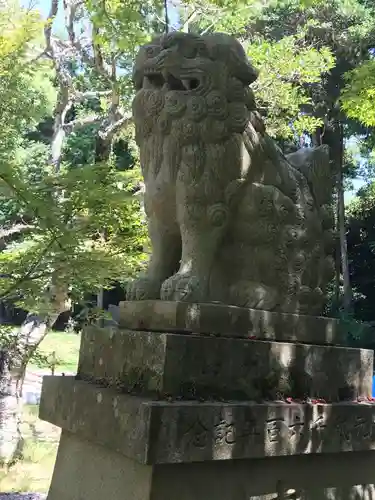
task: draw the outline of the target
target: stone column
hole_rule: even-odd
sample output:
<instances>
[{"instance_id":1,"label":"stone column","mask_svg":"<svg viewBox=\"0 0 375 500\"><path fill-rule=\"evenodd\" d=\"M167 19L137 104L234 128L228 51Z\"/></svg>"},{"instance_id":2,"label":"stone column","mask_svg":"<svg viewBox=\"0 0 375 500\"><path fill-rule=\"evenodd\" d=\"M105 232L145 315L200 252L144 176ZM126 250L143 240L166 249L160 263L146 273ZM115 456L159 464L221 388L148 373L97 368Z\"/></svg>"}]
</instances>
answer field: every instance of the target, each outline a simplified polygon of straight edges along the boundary
<instances>
[{"instance_id":1,"label":"stone column","mask_svg":"<svg viewBox=\"0 0 375 500\"><path fill-rule=\"evenodd\" d=\"M313 500L332 499L373 499L375 494L375 406L371 401L373 351L336 346L340 343L336 321L330 319L264 312L230 306L154 301L121 303L118 313L118 324L103 328L89 327L83 333L77 377L44 377L39 417L62 428L62 435L48 500L264 500L293 498Z\"/></svg>"}]
</instances>

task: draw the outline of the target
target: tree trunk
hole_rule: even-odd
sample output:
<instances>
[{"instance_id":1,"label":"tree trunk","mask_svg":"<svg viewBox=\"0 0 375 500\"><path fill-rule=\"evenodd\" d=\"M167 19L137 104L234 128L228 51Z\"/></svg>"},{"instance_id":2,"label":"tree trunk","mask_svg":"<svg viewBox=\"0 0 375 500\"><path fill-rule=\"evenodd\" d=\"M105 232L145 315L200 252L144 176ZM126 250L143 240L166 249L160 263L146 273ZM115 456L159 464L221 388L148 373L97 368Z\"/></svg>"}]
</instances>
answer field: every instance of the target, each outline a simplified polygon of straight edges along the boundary
<instances>
[{"instance_id":1,"label":"tree trunk","mask_svg":"<svg viewBox=\"0 0 375 500\"><path fill-rule=\"evenodd\" d=\"M343 293L342 310L346 313L350 312L352 308L352 291L350 279L346 233L345 218L344 190L343 166L343 157L344 149L342 124L340 127L340 161L338 162L337 183L337 217L340 246L341 264L343 280Z\"/></svg>"},{"instance_id":2,"label":"tree trunk","mask_svg":"<svg viewBox=\"0 0 375 500\"><path fill-rule=\"evenodd\" d=\"M11 343L0 351L0 464L11 466L19 458L22 452L23 444L21 429L22 401L22 388L27 365L32 356L50 329L55 323L61 313L69 309L71 305L66 292L61 290L52 292L50 300L53 305L53 311L43 317L35 314L29 314L19 330L15 332Z\"/></svg>"},{"instance_id":3,"label":"tree trunk","mask_svg":"<svg viewBox=\"0 0 375 500\"><path fill-rule=\"evenodd\" d=\"M20 430L21 412L21 408L20 401L17 395L16 380L12 374L11 363L11 351L4 348L0 350L0 466L10 466L18 457L21 451L23 442Z\"/></svg>"},{"instance_id":4,"label":"tree trunk","mask_svg":"<svg viewBox=\"0 0 375 500\"><path fill-rule=\"evenodd\" d=\"M313 138L313 145L326 144L330 147L330 158L336 177L336 229L338 236L338 243L336 251L336 266L335 281L336 287L335 294L338 306L346 313L350 312L352 305L352 292L350 280L345 223L344 186L344 177L343 173L344 163L344 136L342 123L340 121L339 110L334 106L331 111L330 116L326 117L323 129L318 129ZM344 293L341 302L340 283L341 285L340 267L342 275Z\"/></svg>"},{"instance_id":5,"label":"tree trunk","mask_svg":"<svg viewBox=\"0 0 375 500\"><path fill-rule=\"evenodd\" d=\"M335 282L334 295L335 299L334 306L334 312L336 313L340 310L341 292L341 259L340 240L339 233L340 232L336 231L335 244ZM338 203L336 200L336 215L335 219L336 227L337 229L339 226L338 222L339 220L338 207Z\"/></svg>"},{"instance_id":6,"label":"tree trunk","mask_svg":"<svg viewBox=\"0 0 375 500\"><path fill-rule=\"evenodd\" d=\"M27 364L35 350L46 335L48 327L48 323L37 316L32 315L28 315L18 334L14 334L14 343L1 351L0 384L0 464L10 466L21 457L23 448L23 439L21 430L23 401L22 398L22 388Z\"/></svg>"}]
</instances>

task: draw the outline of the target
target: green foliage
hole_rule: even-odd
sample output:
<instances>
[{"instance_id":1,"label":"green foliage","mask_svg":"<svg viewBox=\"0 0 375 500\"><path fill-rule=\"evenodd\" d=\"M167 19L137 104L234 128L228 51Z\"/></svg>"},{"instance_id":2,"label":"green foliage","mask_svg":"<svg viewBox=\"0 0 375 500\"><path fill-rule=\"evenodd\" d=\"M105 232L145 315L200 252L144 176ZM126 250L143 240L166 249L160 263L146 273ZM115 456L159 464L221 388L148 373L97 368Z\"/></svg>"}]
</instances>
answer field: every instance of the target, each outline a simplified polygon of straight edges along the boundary
<instances>
[{"instance_id":1,"label":"green foliage","mask_svg":"<svg viewBox=\"0 0 375 500\"><path fill-rule=\"evenodd\" d=\"M311 99L305 88L306 84L320 83L322 73L328 72L334 65L334 58L329 49L325 48L317 50L313 47L301 45L301 38L297 36L288 36L277 42L260 40L256 43L248 44L247 52L255 67L260 68L259 78L253 85L259 107L266 109L266 121L269 133L274 136L285 138L292 137L295 133L299 136L304 132L311 133L321 124L321 119L301 113L302 106L310 103Z\"/></svg>"},{"instance_id":2,"label":"green foliage","mask_svg":"<svg viewBox=\"0 0 375 500\"><path fill-rule=\"evenodd\" d=\"M20 202L29 218L33 220L35 226L31 234L9 245L0 255L0 273L10 274L11 278L0 280L0 294L5 297L17 290L23 306L33 310L42 308L43 292L47 291L52 275L57 274L59 282L68 284L71 295L76 300L82 300L85 293L89 290L93 293L102 287L108 287L114 279L120 281L138 269L138 262L143 256L143 249L142 245L145 234L145 227L138 215L137 201L133 200L128 191L129 181L125 173L117 172L107 165L97 164L71 170L64 168L58 175L45 173L40 182L28 183L19 174L17 178L14 171L6 177L3 171L3 176L16 201ZM53 196L57 191L63 194L58 200ZM104 231L106 235L105 239L101 236Z\"/></svg>"},{"instance_id":3,"label":"green foliage","mask_svg":"<svg viewBox=\"0 0 375 500\"><path fill-rule=\"evenodd\" d=\"M346 74L346 86L342 94L342 107L348 116L357 119L367 126L375 127L375 62L373 59L365 62L356 68Z\"/></svg>"},{"instance_id":4,"label":"green foliage","mask_svg":"<svg viewBox=\"0 0 375 500\"><path fill-rule=\"evenodd\" d=\"M0 11L0 26L3 26L2 34L0 38L0 98L1 102L0 119L2 124L0 132L0 220L3 225L11 223L15 219L23 215L20 211L20 204L10 193L9 187L3 179L4 175L12 175L13 166L18 164L22 156L22 144L24 134L33 128L44 117L51 113L55 101L56 93L51 82L51 72L47 64L39 61L31 63L31 56L29 52L31 43L41 27L40 18L31 12L25 12L16 8Z\"/></svg>"},{"instance_id":5,"label":"green foliage","mask_svg":"<svg viewBox=\"0 0 375 500\"><path fill-rule=\"evenodd\" d=\"M353 313L341 313L337 316L340 322L340 335L343 343L352 347L362 347L374 348L374 327L368 322L359 320Z\"/></svg>"},{"instance_id":6,"label":"green foliage","mask_svg":"<svg viewBox=\"0 0 375 500\"><path fill-rule=\"evenodd\" d=\"M25 12L18 10L0 10L0 99L1 103L0 118L2 125L0 132L0 164L10 160L23 132L28 128L35 126L44 116L51 113L55 98L55 92L51 84L51 73L47 64L40 62L31 63L31 42L41 28L41 24L39 18L31 12Z\"/></svg>"},{"instance_id":7,"label":"green foliage","mask_svg":"<svg viewBox=\"0 0 375 500\"><path fill-rule=\"evenodd\" d=\"M261 19L263 14L267 9L271 10L283 6L289 7L291 4L302 12L311 7L320 5L322 0L233 0L214 0L206 1L186 0L181 3L180 13L182 24L189 20L189 31L194 32L203 32L218 31L227 32L233 34L242 38L246 38L248 26L250 22L256 22Z\"/></svg>"},{"instance_id":8,"label":"green foliage","mask_svg":"<svg viewBox=\"0 0 375 500\"><path fill-rule=\"evenodd\" d=\"M96 137L100 126L96 124L85 126L77 129L71 133L66 142L64 150L64 160L67 165L78 167L85 165L93 165L95 162L95 149Z\"/></svg>"},{"instance_id":9,"label":"green foliage","mask_svg":"<svg viewBox=\"0 0 375 500\"><path fill-rule=\"evenodd\" d=\"M80 341L81 338L79 334L71 332L59 332L51 331L43 340L30 361L31 369L44 368L52 369L54 367L58 372L73 373L77 371L79 353Z\"/></svg>"},{"instance_id":10,"label":"green foliage","mask_svg":"<svg viewBox=\"0 0 375 500\"><path fill-rule=\"evenodd\" d=\"M351 279L356 293L354 303L354 309L357 319L368 321L375 321L373 305L375 298L375 228L375 184L372 182L360 190L357 197L348 205L348 231L347 235L348 251L350 262L350 267Z\"/></svg>"},{"instance_id":11,"label":"green foliage","mask_svg":"<svg viewBox=\"0 0 375 500\"><path fill-rule=\"evenodd\" d=\"M19 346L17 335L15 333L14 327L6 325L0 325L0 350L5 351L8 353L9 368L15 364L22 359L23 353ZM51 365L50 355L46 355L42 352L37 349L32 352L30 358L34 364L40 367L46 367Z\"/></svg>"},{"instance_id":12,"label":"green foliage","mask_svg":"<svg viewBox=\"0 0 375 500\"><path fill-rule=\"evenodd\" d=\"M110 87L115 88L120 93L121 103L128 110L133 91L133 86L131 80L132 61L139 46L147 41L153 33L164 30L162 15L165 2L161 0L142 2L138 0L132 0L125 3L120 0L85 0L86 15L93 27L93 48L96 70L101 66L106 68L109 74L107 81ZM95 88L95 79L97 84L103 79L103 75L99 80L95 68L86 68L86 78L93 69L94 71L90 89ZM101 102L102 108L110 107L111 103L110 99L103 98Z\"/></svg>"},{"instance_id":13,"label":"green foliage","mask_svg":"<svg viewBox=\"0 0 375 500\"><path fill-rule=\"evenodd\" d=\"M360 0L335 0L323 3L313 3L304 9L298 1L287 0L265 3L262 12L255 21L250 20L246 29L246 35L250 40L259 39L261 43L283 43L291 37L296 37L296 48L315 48L307 54L315 56L308 59L308 66L315 70L319 65L318 53L323 59L323 64L329 64L329 71L323 69L319 79L307 81L303 86L304 94L310 97L310 102L300 102L299 106L304 115L328 121L337 119L338 101L345 82L345 73L359 67L370 58L369 49L374 46L375 24L374 6L368 5ZM284 87L283 69L293 64L294 56L293 52L284 58L282 52L276 54L277 58L274 64L278 70L271 86L276 89ZM295 85L292 78L290 89L283 90L283 95L291 95L291 109L295 112L296 108L293 104L293 93L295 93ZM341 120L347 121L347 117L341 116ZM350 127L353 131L353 121Z\"/></svg>"},{"instance_id":14,"label":"green foliage","mask_svg":"<svg viewBox=\"0 0 375 500\"><path fill-rule=\"evenodd\" d=\"M3 84L0 88L0 96L3 104L0 114L4 126L0 132L0 219L2 227L12 229L17 222L24 229L5 241L0 256L0 298L7 298L30 311L45 314L51 306L50 291L51 283L67 291L74 302L84 301L85 295L111 286L113 281L122 282L134 273L145 259L143 251L146 229L141 219L139 201L131 194L140 177L139 166L132 147L134 141L131 129L118 137L127 145L126 159L121 160L121 170L115 169L122 155L121 149L104 161L98 161L96 149L101 123L78 126L63 145L61 164L57 171L50 162L51 146L48 138L38 142L39 132L30 134L43 119L52 117L57 91L54 71L46 61L32 59L29 47L35 47L43 27L37 15L17 9L13 11L0 11L0 21L12 19L12 29L7 31L7 39L0 38L0 77ZM88 11L94 22L95 33L94 42L101 44L99 52L105 58L104 65L114 59L132 55L137 44L145 40L146 32L144 17L132 14L115 2L107 2L106 11ZM70 67L72 92L103 90L103 77L85 62L83 66L72 56ZM77 105L71 111L73 120L85 118L94 112L104 118L114 97L112 91L117 83L111 80L104 82L104 88L109 90L108 97L90 99ZM127 46L114 45L111 16L120 15L119 25L129 23L129 37ZM126 91L121 95L124 108L129 108L129 97ZM92 1L87 7L95 9ZM123 80L128 82L128 76L124 75Z\"/></svg>"},{"instance_id":15,"label":"green foliage","mask_svg":"<svg viewBox=\"0 0 375 500\"><path fill-rule=\"evenodd\" d=\"M96 31L94 41L100 46L104 53L116 51L127 54L133 54L139 44L144 43L149 35L158 27L157 19L162 13L164 5L162 1L151 1L141 2L138 0L130 0L125 3L120 0L85 0L85 4Z\"/></svg>"}]
</instances>

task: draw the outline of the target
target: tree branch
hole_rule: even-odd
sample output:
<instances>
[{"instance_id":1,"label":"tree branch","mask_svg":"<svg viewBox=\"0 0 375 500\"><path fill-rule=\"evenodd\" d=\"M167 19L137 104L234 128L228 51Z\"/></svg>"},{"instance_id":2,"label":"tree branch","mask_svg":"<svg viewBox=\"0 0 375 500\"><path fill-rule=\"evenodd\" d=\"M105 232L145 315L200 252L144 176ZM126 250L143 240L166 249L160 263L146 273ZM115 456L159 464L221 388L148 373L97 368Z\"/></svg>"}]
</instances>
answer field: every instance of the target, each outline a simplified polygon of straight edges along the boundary
<instances>
[{"instance_id":1,"label":"tree branch","mask_svg":"<svg viewBox=\"0 0 375 500\"><path fill-rule=\"evenodd\" d=\"M59 235L54 226L52 229L48 224L49 223L45 224L46 218L41 215L36 207L32 207L33 215L42 223L44 223L44 227L46 231L50 234L53 241L56 241L60 249L64 250L64 247L58 239ZM29 201L22 192L22 191L17 188L5 175L0 175L0 179L18 196L19 200L23 202L25 207L29 209Z\"/></svg>"},{"instance_id":2,"label":"tree branch","mask_svg":"<svg viewBox=\"0 0 375 500\"><path fill-rule=\"evenodd\" d=\"M183 25L180 30L181 31L187 33L189 32L189 24L193 22L195 20L199 13L198 9L194 9L192 13L190 14L188 18Z\"/></svg>"},{"instance_id":3,"label":"tree branch","mask_svg":"<svg viewBox=\"0 0 375 500\"><path fill-rule=\"evenodd\" d=\"M58 0L51 0L51 5L49 14L47 22L44 31L46 43L46 51L51 53L52 55L53 53L53 47L51 42L52 26L58 12Z\"/></svg>"},{"instance_id":4,"label":"tree branch","mask_svg":"<svg viewBox=\"0 0 375 500\"><path fill-rule=\"evenodd\" d=\"M128 125L132 122L132 114L128 113L114 123L107 127L104 131L100 132L102 139L107 141L111 140L118 131L122 128Z\"/></svg>"},{"instance_id":5,"label":"tree branch","mask_svg":"<svg viewBox=\"0 0 375 500\"><path fill-rule=\"evenodd\" d=\"M104 77L107 80L111 80L111 75L109 70L102 65L97 65L94 57L90 55L86 48L82 46L81 40L75 40L73 45L81 59L89 66L96 69L100 75Z\"/></svg>"},{"instance_id":6,"label":"tree branch","mask_svg":"<svg viewBox=\"0 0 375 500\"><path fill-rule=\"evenodd\" d=\"M5 238L6 238L13 235L14 234L18 234L31 229L35 228L35 226L34 225L26 224L15 224L15 225L9 228L0 228L0 239Z\"/></svg>"},{"instance_id":7,"label":"tree branch","mask_svg":"<svg viewBox=\"0 0 375 500\"><path fill-rule=\"evenodd\" d=\"M87 125L95 124L100 123L103 119L103 117L99 115L90 115L85 117L74 120L63 125L64 128L67 133L71 133L73 130L75 128Z\"/></svg>"},{"instance_id":8,"label":"tree branch","mask_svg":"<svg viewBox=\"0 0 375 500\"><path fill-rule=\"evenodd\" d=\"M39 256L29 268L27 272L21 277L8 287L8 289L0 295L0 300L3 300L10 295L11 292L15 290L18 286L30 278L34 270L36 270L39 264L41 263L42 259L47 253L56 241L56 238L52 238L45 247Z\"/></svg>"},{"instance_id":9,"label":"tree branch","mask_svg":"<svg viewBox=\"0 0 375 500\"><path fill-rule=\"evenodd\" d=\"M84 2L81 0L63 0L63 6L65 14L65 24L69 38L71 44L74 45L75 41L74 22L77 10Z\"/></svg>"},{"instance_id":10,"label":"tree branch","mask_svg":"<svg viewBox=\"0 0 375 500\"><path fill-rule=\"evenodd\" d=\"M81 93L76 93L76 100L83 101L84 99L88 99L93 98L104 96L110 96L112 92L111 90L104 90L102 91L88 91Z\"/></svg>"},{"instance_id":11,"label":"tree branch","mask_svg":"<svg viewBox=\"0 0 375 500\"><path fill-rule=\"evenodd\" d=\"M120 96L117 81L117 74L116 55L112 56L111 67L107 68L100 47L92 38L87 44L87 50L82 44L82 38L77 40L74 27L77 9L82 4L82 0L63 0L65 19L65 24L69 40L65 41L55 39L51 34L52 24L58 12L58 0L51 0L50 19L45 29L46 51L53 61L59 85L59 93L54 113L55 119L51 150L50 161L57 173L59 171L62 155L63 146L66 139L66 135L71 133L74 128L95 123L101 123L100 142L106 144L106 151L110 151L113 138L116 133L132 119L130 114L125 115L120 109ZM75 91L67 62L74 55L78 56L84 62L104 76L111 86L111 90L80 92ZM66 122L67 115L75 103L101 96L111 96L111 103L107 118L96 114ZM94 25L94 36L97 29Z\"/></svg>"}]
</instances>

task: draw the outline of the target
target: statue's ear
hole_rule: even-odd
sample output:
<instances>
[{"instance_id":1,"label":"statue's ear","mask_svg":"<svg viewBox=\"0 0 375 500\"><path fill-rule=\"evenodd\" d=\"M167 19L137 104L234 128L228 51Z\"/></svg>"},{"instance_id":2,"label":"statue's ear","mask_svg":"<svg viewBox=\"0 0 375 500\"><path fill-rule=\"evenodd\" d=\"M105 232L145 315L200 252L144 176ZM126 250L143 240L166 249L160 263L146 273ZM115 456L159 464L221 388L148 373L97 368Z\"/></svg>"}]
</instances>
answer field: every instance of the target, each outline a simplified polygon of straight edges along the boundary
<instances>
[{"instance_id":1,"label":"statue's ear","mask_svg":"<svg viewBox=\"0 0 375 500\"><path fill-rule=\"evenodd\" d=\"M231 36L223 33L212 33L203 37L205 40L211 55L211 59L220 61L227 65L229 70L230 75L235 77L241 81L246 86L247 86L254 82L258 77L258 72L250 62L244 49L240 42Z\"/></svg>"},{"instance_id":2,"label":"statue's ear","mask_svg":"<svg viewBox=\"0 0 375 500\"><path fill-rule=\"evenodd\" d=\"M134 70L133 71L132 80L133 86L134 86L136 91L140 90L142 88L143 78L143 72L140 70L136 69Z\"/></svg>"},{"instance_id":3,"label":"statue's ear","mask_svg":"<svg viewBox=\"0 0 375 500\"><path fill-rule=\"evenodd\" d=\"M259 74L257 69L253 66L246 53L244 49L240 43L236 41L236 43L231 50L229 59L231 72L235 77L242 81L245 86L247 86L254 82L258 78Z\"/></svg>"},{"instance_id":4,"label":"statue's ear","mask_svg":"<svg viewBox=\"0 0 375 500\"><path fill-rule=\"evenodd\" d=\"M249 85L255 81L256 81L259 75L259 74L258 70L254 67L252 65L249 61L248 64L244 65L244 63L241 69L241 73L239 77L244 83L244 84Z\"/></svg>"}]
</instances>

